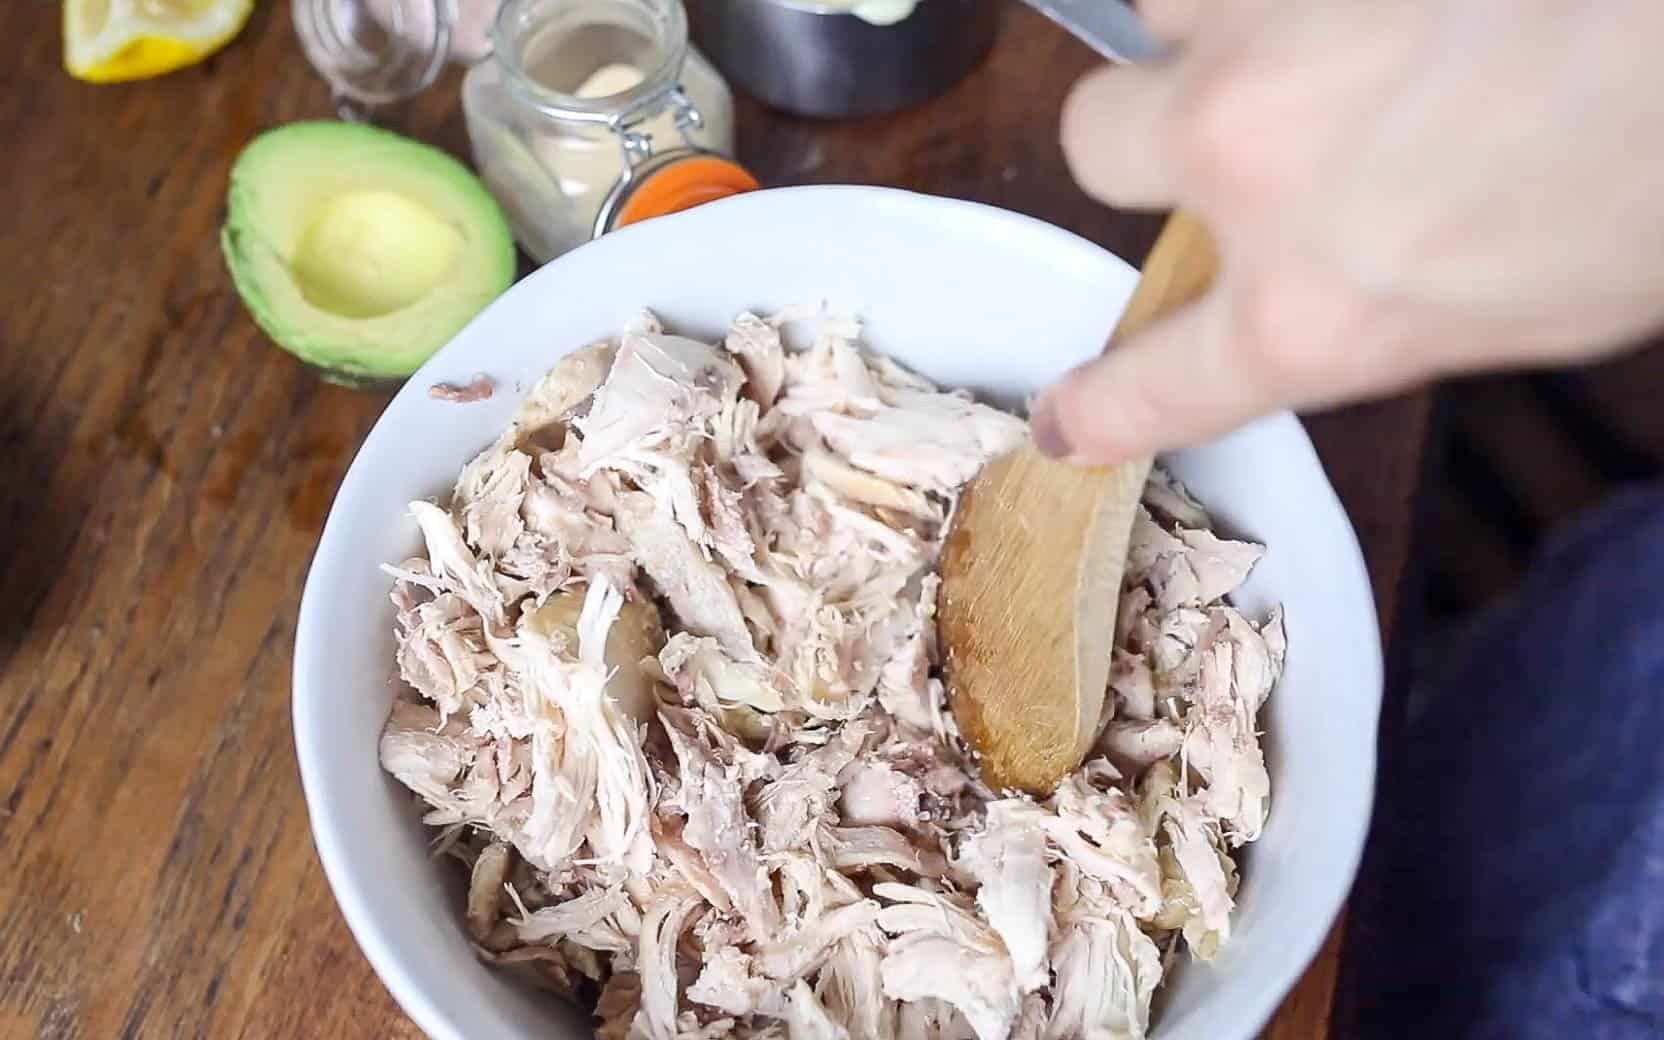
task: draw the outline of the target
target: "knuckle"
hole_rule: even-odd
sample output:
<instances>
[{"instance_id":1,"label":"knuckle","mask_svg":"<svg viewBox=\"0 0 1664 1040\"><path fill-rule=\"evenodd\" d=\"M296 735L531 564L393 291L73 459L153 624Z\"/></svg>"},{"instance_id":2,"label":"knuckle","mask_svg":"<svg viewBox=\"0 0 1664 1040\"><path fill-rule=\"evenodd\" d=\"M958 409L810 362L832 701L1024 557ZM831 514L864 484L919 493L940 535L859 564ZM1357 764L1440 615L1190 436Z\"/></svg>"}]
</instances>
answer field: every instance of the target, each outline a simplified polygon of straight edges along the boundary
<instances>
[{"instance_id":1,"label":"knuckle","mask_svg":"<svg viewBox=\"0 0 1664 1040\"><path fill-rule=\"evenodd\" d=\"M1135 177L1128 168L1127 154L1133 146L1117 128L1116 111L1122 103L1114 97L1113 73L1096 73L1085 78L1066 98L1060 120L1061 146L1067 166L1073 178L1087 194L1112 205L1123 204L1131 193L1127 182Z\"/></svg>"},{"instance_id":2,"label":"knuckle","mask_svg":"<svg viewBox=\"0 0 1664 1040\"><path fill-rule=\"evenodd\" d=\"M1326 337L1314 334L1308 294L1276 284L1263 284L1239 295L1230 333L1236 351L1257 371L1280 378L1307 375L1321 369L1327 358Z\"/></svg>"},{"instance_id":3,"label":"knuckle","mask_svg":"<svg viewBox=\"0 0 1664 1040\"><path fill-rule=\"evenodd\" d=\"M1101 408L1095 407L1092 372L1089 368L1072 374L1060 387L1055 396L1053 405L1060 429L1073 454L1095 456L1103 452L1114 436L1103 428L1104 415Z\"/></svg>"},{"instance_id":4,"label":"knuckle","mask_svg":"<svg viewBox=\"0 0 1664 1040\"><path fill-rule=\"evenodd\" d=\"M1286 389L1337 392L1374 380L1373 369L1409 363L1392 349L1388 339L1359 302L1315 279L1264 280L1239 295L1230 333L1233 352L1260 377Z\"/></svg>"},{"instance_id":5,"label":"knuckle","mask_svg":"<svg viewBox=\"0 0 1664 1040\"><path fill-rule=\"evenodd\" d=\"M1105 372L1106 365L1101 359L1069 379L1057 401L1059 421L1075 455L1096 461L1119 457L1128 451L1140 430L1150 429L1148 416L1159 413L1150 399L1148 389L1140 379Z\"/></svg>"},{"instance_id":6,"label":"knuckle","mask_svg":"<svg viewBox=\"0 0 1664 1040\"><path fill-rule=\"evenodd\" d=\"M1131 439L1141 432L1148 437L1148 432L1159 428L1165 417L1171 415L1184 396L1184 384L1165 366L1156 367L1148 364L1126 366L1113 400L1104 402L1112 407L1112 413L1105 419L1123 430L1122 439Z\"/></svg>"},{"instance_id":7,"label":"knuckle","mask_svg":"<svg viewBox=\"0 0 1664 1040\"><path fill-rule=\"evenodd\" d=\"M1195 0L1142 0L1135 6L1157 37L1170 40L1182 38L1196 18Z\"/></svg>"},{"instance_id":8,"label":"knuckle","mask_svg":"<svg viewBox=\"0 0 1664 1040\"><path fill-rule=\"evenodd\" d=\"M1176 93L1174 100L1174 160L1192 181L1231 193L1256 191L1270 171L1263 119L1256 118L1254 92L1245 78L1223 69L1196 78Z\"/></svg>"}]
</instances>

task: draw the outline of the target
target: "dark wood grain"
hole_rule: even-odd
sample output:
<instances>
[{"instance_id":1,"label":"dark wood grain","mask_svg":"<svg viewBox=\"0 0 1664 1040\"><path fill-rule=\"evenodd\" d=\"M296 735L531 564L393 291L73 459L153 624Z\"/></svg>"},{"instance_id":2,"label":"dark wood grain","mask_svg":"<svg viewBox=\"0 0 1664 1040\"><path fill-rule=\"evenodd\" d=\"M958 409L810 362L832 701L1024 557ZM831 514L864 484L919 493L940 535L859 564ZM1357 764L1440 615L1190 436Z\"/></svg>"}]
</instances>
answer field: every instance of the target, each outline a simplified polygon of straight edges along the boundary
<instances>
[{"instance_id":1,"label":"dark wood grain","mask_svg":"<svg viewBox=\"0 0 1664 1040\"><path fill-rule=\"evenodd\" d=\"M74 83L60 70L57 3L17 0L0 37L0 195L9 211L0 243L0 869L0 1035L54 1037L415 1037L358 952L337 913L310 843L287 723L290 649L301 584L332 491L385 398L329 387L263 340L233 296L215 244L229 162L254 132L290 119L329 115L327 93L302 62L283 2L264 0L241 38L209 63L155 81L107 88ZM1089 203L1070 183L1054 135L1056 112L1067 85L1092 62L1088 52L1034 17L1014 9L990 63L946 97L914 112L837 126L785 120L741 104L742 155L769 182L878 182L988 201L1065 225L1133 259L1148 247L1160 219L1116 214ZM1312 424L1326 465L1359 526L1385 618L1393 618L1407 553L1410 506L1428 412L1418 396L1325 417ZM1270 1031L1277 1038L1325 1036L1336 975L1333 949L1323 955ZM464 138L451 75L443 88L392 115L397 127L459 150Z\"/></svg>"}]
</instances>

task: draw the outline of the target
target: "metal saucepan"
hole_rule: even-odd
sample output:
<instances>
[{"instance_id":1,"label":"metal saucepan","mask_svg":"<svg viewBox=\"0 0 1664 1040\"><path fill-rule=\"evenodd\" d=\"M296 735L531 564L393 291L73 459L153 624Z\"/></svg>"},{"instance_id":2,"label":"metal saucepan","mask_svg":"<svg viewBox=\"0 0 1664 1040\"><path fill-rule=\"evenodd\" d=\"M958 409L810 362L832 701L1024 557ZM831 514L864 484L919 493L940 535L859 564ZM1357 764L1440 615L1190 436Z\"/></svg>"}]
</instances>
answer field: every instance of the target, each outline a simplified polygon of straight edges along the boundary
<instances>
[{"instance_id":1,"label":"metal saucepan","mask_svg":"<svg viewBox=\"0 0 1664 1040\"><path fill-rule=\"evenodd\" d=\"M694 42L738 88L776 109L804 116L836 118L884 113L922 102L947 90L976 68L993 44L998 25L1000 0L920 0L910 14L893 24L873 24L841 7L812 0L686 0ZM1137 61L1154 54L1155 44L1124 0L1023 0L1112 60Z\"/></svg>"},{"instance_id":2,"label":"metal saucepan","mask_svg":"<svg viewBox=\"0 0 1664 1040\"><path fill-rule=\"evenodd\" d=\"M1000 0L922 0L910 14L895 24L875 25L843 9L795 0L686 0L693 41L738 89L777 109L802 116L836 118L886 113L928 100L953 86L977 66L992 46L997 31Z\"/></svg>"}]
</instances>

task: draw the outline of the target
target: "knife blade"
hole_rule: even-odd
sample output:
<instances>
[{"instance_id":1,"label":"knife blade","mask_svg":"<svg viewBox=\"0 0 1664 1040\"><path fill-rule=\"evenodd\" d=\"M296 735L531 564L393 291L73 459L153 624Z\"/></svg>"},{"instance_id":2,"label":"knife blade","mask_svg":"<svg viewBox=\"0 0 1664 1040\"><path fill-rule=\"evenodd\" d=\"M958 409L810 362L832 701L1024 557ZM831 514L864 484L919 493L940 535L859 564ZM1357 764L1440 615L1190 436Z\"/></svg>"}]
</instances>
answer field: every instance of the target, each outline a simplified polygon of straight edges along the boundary
<instances>
[{"instance_id":1,"label":"knife blade","mask_svg":"<svg viewBox=\"0 0 1664 1040\"><path fill-rule=\"evenodd\" d=\"M1119 63L1134 63L1158 57L1162 50L1161 44L1144 25L1134 10L1122 0L1023 0L1030 6L1076 37L1108 60Z\"/></svg>"}]
</instances>

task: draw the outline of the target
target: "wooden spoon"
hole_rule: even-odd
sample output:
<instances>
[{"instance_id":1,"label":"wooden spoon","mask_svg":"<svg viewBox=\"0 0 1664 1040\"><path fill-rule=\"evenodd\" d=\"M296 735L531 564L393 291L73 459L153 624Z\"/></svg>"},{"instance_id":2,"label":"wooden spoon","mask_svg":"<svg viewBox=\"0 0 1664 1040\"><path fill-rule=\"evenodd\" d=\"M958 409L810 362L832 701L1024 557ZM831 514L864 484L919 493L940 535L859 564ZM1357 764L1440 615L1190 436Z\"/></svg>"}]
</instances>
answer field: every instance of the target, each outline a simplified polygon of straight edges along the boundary
<instances>
[{"instance_id":1,"label":"wooden spoon","mask_svg":"<svg viewBox=\"0 0 1664 1040\"><path fill-rule=\"evenodd\" d=\"M1133 519L1152 463L1148 458L1109 467L1086 468L1044 457L1030 444L989 464L964 491L943 549L937 616L949 702L963 736L979 755L983 779L997 790L1016 789L1044 797L1080 765L1096 734L1106 692L1120 588ZM1170 217L1145 263L1139 283L1110 340L1127 337L1200 296L1212 281L1216 256L1205 228L1181 211Z\"/></svg>"}]
</instances>

